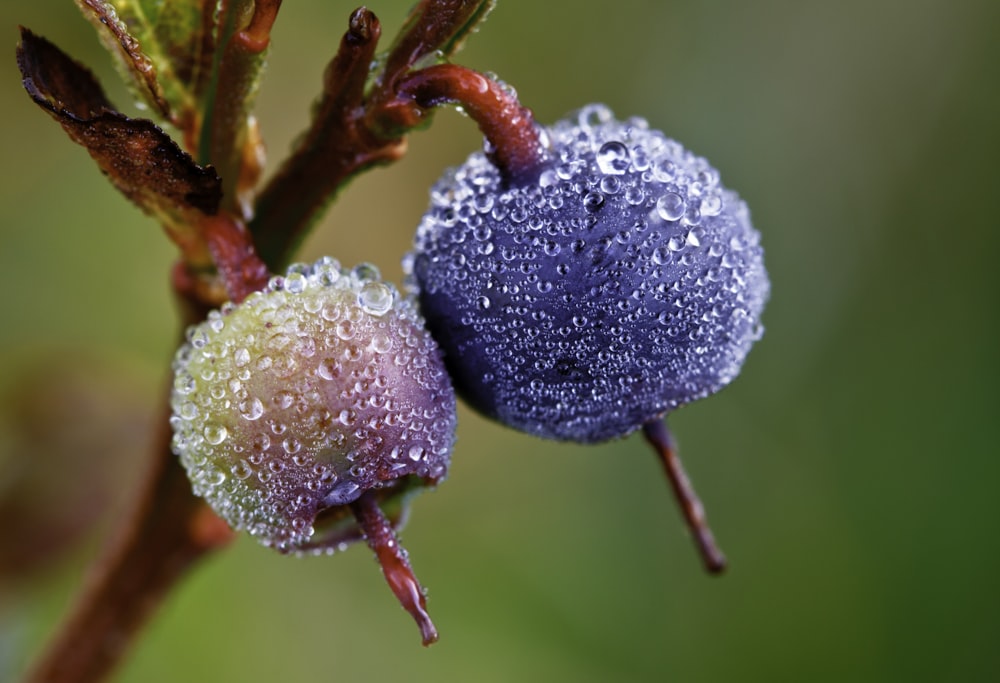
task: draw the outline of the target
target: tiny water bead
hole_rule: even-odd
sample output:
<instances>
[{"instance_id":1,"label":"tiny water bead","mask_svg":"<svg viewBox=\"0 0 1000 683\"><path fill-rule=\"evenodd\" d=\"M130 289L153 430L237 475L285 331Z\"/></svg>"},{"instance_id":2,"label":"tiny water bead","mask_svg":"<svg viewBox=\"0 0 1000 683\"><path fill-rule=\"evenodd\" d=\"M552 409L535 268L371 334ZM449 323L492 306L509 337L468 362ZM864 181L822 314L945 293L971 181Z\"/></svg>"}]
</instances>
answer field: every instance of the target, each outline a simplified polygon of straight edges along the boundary
<instances>
[{"instance_id":1,"label":"tiny water bead","mask_svg":"<svg viewBox=\"0 0 1000 683\"><path fill-rule=\"evenodd\" d=\"M297 264L236 306L228 305L188 332L189 341L175 355L172 401L173 449L187 470L194 489L235 529L247 531L263 544L284 552L331 552L349 541L377 537L398 547L392 527L400 525L409 496L445 479L456 430L455 396L439 350L412 301L381 280L373 265L344 270L331 258L310 265ZM420 624L427 643L433 629L423 610L422 595L403 556L386 555L373 546L394 591Z\"/></svg>"},{"instance_id":2,"label":"tiny water bead","mask_svg":"<svg viewBox=\"0 0 1000 683\"><path fill-rule=\"evenodd\" d=\"M416 293L430 329L441 346L458 392L475 408L511 427L547 438L593 443L624 435L686 403L718 391L737 375L751 346L762 335L760 316L770 291L758 236L743 200L720 184L718 172L706 161L637 118L618 121L605 105L590 105L543 131L550 144L547 164L535 181L509 186L484 153L475 153L461 166L447 172L431 191L431 204L417 230L412 253L406 258L407 283Z\"/></svg>"}]
</instances>

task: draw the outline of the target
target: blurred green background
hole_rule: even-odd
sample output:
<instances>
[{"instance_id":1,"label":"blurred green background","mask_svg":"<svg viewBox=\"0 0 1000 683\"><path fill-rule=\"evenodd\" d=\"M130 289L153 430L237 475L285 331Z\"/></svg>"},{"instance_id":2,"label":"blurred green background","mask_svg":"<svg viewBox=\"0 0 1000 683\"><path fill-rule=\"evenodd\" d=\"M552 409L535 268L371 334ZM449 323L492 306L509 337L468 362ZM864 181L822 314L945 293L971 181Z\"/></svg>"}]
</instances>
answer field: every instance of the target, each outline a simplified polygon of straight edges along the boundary
<instances>
[{"instance_id":1,"label":"blurred green background","mask_svg":"<svg viewBox=\"0 0 1000 683\"><path fill-rule=\"evenodd\" d=\"M562 446L513 433L463 410L451 476L439 490L418 500L404 537L443 639L427 651L364 547L322 560L284 558L245 539L200 565L161 608L116 681L609 681L995 681L1000 679L1000 468L996 435L999 312L996 262L1000 248L996 193L1000 152L1000 4L993 2L618 2L502 2L458 60L501 75L545 123L589 101L606 101L620 116L639 114L714 163L748 202L764 242L774 293L764 317L767 333L730 389L672 415L670 422L732 568L722 579L704 576L656 461L638 437L595 447ZM0 65L0 393L0 485L4 574L0 584L0 680L15 678L53 630L132 487L177 330L166 277L174 252L157 227L108 186L86 155L21 92L13 57L17 24L27 24L97 70L115 102L129 101L97 40L70 0L39 0L0 6L9 53ZM430 130L414 136L406 160L353 183L301 251L304 260L331 253L348 265L368 259L395 281L433 179L480 144L473 124L444 111ZM260 97L260 115L273 163L300 129L353 4L287 0L276 28L270 69ZM50 527L92 508L89 530L65 552L32 549L26 539L60 538ZM390 37L404 18L407 3L384 0L373 5ZM53 465L44 447L74 454L76 465ZM88 473L93 462L114 471L110 482Z\"/></svg>"}]
</instances>

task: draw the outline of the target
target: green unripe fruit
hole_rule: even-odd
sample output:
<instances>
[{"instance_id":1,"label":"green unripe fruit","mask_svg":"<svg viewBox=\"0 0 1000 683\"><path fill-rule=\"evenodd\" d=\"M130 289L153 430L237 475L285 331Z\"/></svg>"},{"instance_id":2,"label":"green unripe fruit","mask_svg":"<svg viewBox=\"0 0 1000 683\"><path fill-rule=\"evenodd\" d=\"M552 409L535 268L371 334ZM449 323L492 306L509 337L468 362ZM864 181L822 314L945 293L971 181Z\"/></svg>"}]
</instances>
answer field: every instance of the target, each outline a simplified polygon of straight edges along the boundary
<instances>
[{"instance_id":1,"label":"green unripe fruit","mask_svg":"<svg viewBox=\"0 0 1000 683\"><path fill-rule=\"evenodd\" d=\"M411 301L381 280L375 267L364 265L345 272L334 259L322 259L311 266L298 265L238 305L228 304L188 331L188 341L175 356L172 401L173 447L189 474L195 490L234 528L248 531L263 544L284 551L330 551L365 534L349 506L369 491L393 524L398 526L407 494L442 481L446 474L455 432L455 397L438 349Z\"/></svg>"}]
</instances>

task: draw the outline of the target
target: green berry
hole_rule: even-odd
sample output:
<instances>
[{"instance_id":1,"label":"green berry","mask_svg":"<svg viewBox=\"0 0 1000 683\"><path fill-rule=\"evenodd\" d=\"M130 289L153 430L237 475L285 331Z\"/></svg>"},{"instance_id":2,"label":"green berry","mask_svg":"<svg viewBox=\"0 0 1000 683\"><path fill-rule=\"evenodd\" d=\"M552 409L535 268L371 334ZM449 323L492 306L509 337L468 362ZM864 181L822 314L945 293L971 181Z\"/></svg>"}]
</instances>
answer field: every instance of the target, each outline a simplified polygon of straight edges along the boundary
<instances>
[{"instance_id":1,"label":"green berry","mask_svg":"<svg viewBox=\"0 0 1000 683\"><path fill-rule=\"evenodd\" d=\"M455 398L437 348L411 302L378 278L378 270L366 264L344 272L333 259L324 259L311 266L295 266L238 305L229 304L189 330L188 339L174 360L175 381L172 395L174 446L196 490L233 528L247 531L265 545L284 551L332 551L341 543L362 536L347 505L372 490L390 516L399 519L401 495L436 483L445 478L455 431Z\"/></svg>"}]
</instances>

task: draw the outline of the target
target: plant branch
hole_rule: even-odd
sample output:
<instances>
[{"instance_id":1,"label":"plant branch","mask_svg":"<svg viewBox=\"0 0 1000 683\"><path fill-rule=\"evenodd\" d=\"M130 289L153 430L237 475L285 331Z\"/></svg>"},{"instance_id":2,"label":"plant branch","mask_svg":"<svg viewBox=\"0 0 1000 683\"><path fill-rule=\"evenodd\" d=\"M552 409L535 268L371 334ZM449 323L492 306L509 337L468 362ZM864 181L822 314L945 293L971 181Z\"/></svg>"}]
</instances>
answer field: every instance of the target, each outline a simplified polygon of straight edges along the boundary
<instances>
[{"instance_id":1,"label":"plant branch","mask_svg":"<svg viewBox=\"0 0 1000 683\"><path fill-rule=\"evenodd\" d=\"M235 534L204 502L193 494L188 477L171 447L169 392L165 392L159 430L153 443L150 462L129 510L122 516L120 526L92 568L73 609L27 675L23 683L96 683L108 676L127 653L140 630L179 579L203 556L228 544ZM194 276L183 260L174 267L172 282L181 311L182 329L205 318L209 310L223 303L228 296L210 281ZM220 218L211 242L221 243L221 237L240 227L232 223L227 229Z\"/></svg>"},{"instance_id":2,"label":"plant branch","mask_svg":"<svg viewBox=\"0 0 1000 683\"><path fill-rule=\"evenodd\" d=\"M248 232L243 223L229 215L220 215L203 219L199 227L211 253L216 267L225 286L228 300L240 304L250 293L263 289L269 280L270 274L265 264L259 257Z\"/></svg>"},{"instance_id":3,"label":"plant branch","mask_svg":"<svg viewBox=\"0 0 1000 683\"><path fill-rule=\"evenodd\" d=\"M380 23L373 13L362 7L353 13L336 55L325 70L323 94L316 108L312 124L293 152L260 194L250 228L261 258L276 271L287 262L290 253L299 243L319 213L349 179L369 167L399 158L403 152L401 140L376 140L359 125L365 87L381 30Z\"/></svg>"},{"instance_id":4,"label":"plant branch","mask_svg":"<svg viewBox=\"0 0 1000 683\"><path fill-rule=\"evenodd\" d=\"M258 197L250 229L262 259L274 270L280 269L326 205L351 178L373 166L398 160L405 152L405 134L428 119L428 112L407 93L401 98L396 87L428 58L443 59L459 48L464 37L484 18L493 3L486 0L423 0L417 4L383 62L382 71L371 72L382 28L376 16L363 6L353 13L336 55L327 68L324 79L324 88L311 124L291 154ZM504 112L509 115L516 110L509 106Z\"/></svg>"},{"instance_id":5,"label":"plant branch","mask_svg":"<svg viewBox=\"0 0 1000 683\"><path fill-rule=\"evenodd\" d=\"M390 50L386 61L384 74L381 78L384 90L393 91L394 83L426 58L433 55L440 59L448 58L461 47L464 38L482 22L494 5L493 0L422 0L414 6Z\"/></svg>"},{"instance_id":6,"label":"plant branch","mask_svg":"<svg viewBox=\"0 0 1000 683\"><path fill-rule=\"evenodd\" d=\"M156 451L131 510L123 519L123 524L88 577L73 611L25 679L25 683L94 683L104 679L127 652L141 628L177 581L200 557L230 541L232 532L192 491L185 472L170 448L171 433L165 414L155 445Z\"/></svg>"}]
</instances>

